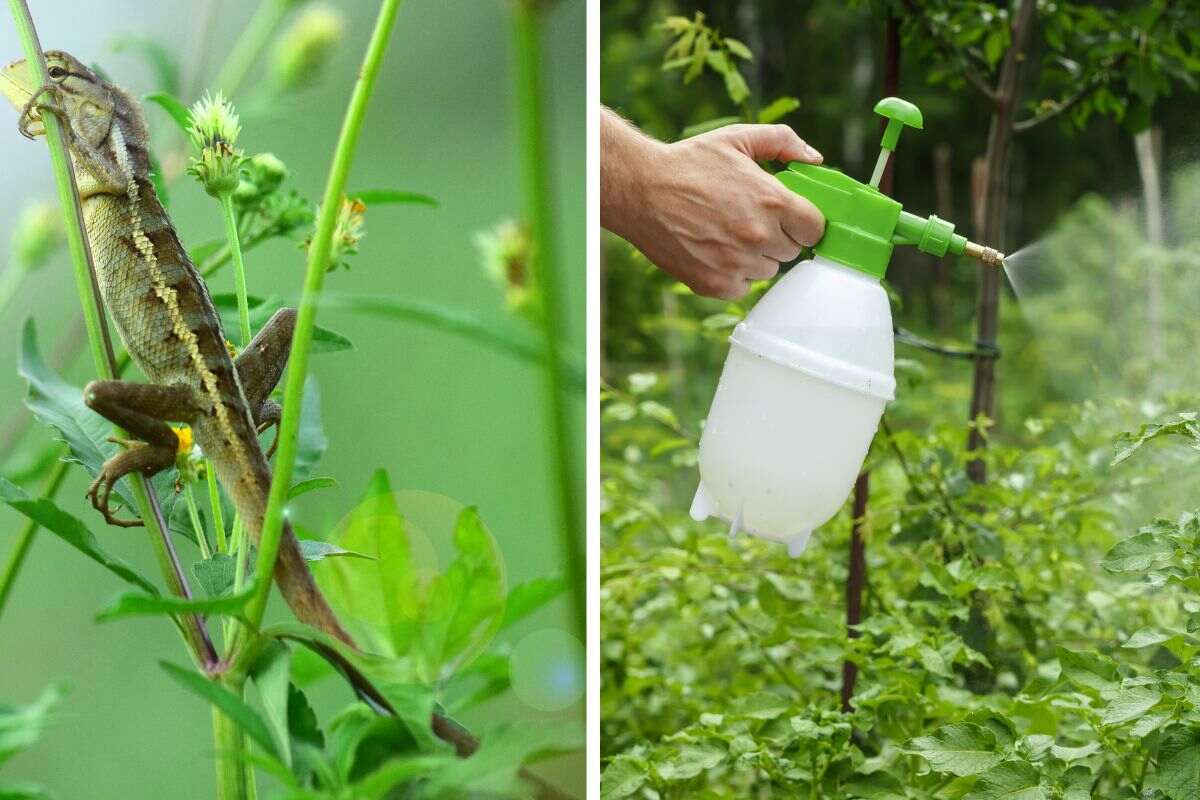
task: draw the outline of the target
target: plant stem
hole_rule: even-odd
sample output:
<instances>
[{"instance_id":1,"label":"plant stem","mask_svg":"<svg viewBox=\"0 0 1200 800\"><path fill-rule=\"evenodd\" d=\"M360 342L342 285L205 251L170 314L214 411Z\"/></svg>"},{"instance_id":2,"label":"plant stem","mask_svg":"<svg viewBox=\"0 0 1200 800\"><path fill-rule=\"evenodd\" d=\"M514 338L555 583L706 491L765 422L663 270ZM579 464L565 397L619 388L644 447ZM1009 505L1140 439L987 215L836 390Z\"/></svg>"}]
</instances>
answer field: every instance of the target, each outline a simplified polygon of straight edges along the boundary
<instances>
[{"instance_id":1,"label":"plant stem","mask_svg":"<svg viewBox=\"0 0 1200 800\"><path fill-rule=\"evenodd\" d=\"M212 465L206 462L205 470L216 541L217 552L224 553L228 552L228 545L226 539L223 516L220 500L219 488Z\"/></svg>"},{"instance_id":2,"label":"plant stem","mask_svg":"<svg viewBox=\"0 0 1200 800\"><path fill-rule=\"evenodd\" d=\"M39 526L35 521L28 520L11 552L3 573L0 576L0 616L2 616L8 599L30 549ZM69 463L60 459L50 472L42 498L52 498L61 486L68 470Z\"/></svg>"},{"instance_id":3,"label":"plant stem","mask_svg":"<svg viewBox=\"0 0 1200 800\"><path fill-rule=\"evenodd\" d=\"M240 334L241 338L240 346L244 347L251 341L251 329L249 319L248 296L244 261L231 193L226 192L218 198L222 209L230 251L234 267L235 287L238 305Z\"/></svg>"},{"instance_id":4,"label":"plant stem","mask_svg":"<svg viewBox=\"0 0 1200 800\"><path fill-rule=\"evenodd\" d=\"M201 522L191 482L184 482L183 491L185 500L189 514L190 520L202 558L206 560L210 559L212 555L203 526Z\"/></svg>"},{"instance_id":5,"label":"plant stem","mask_svg":"<svg viewBox=\"0 0 1200 800\"><path fill-rule=\"evenodd\" d=\"M368 104L401 0L382 0L375 26L346 113L335 151L312 244L309 250L304 286L298 309L283 401L283 413L279 428L276 463L260 537L255 572L259 579L245 613L251 627L257 628L264 613L282 532L282 513L293 472L304 389L319 297L330 259L334 229L348 174Z\"/></svg>"},{"instance_id":6,"label":"plant stem","mask_svg":"<svg viewBox=\"0 0 1200 800\"><path fill-rule=\"evenodd\" d=\"M64 214L67 242L95 369L100 378L113 379L117 373L117 363L104 319L75 177L57 114L47 108L40 115L45 131L57 191ZM156 501L151 497L148 479L140 475L130 481L131 490L165 578L171 591L182 598L191 596ZM51 84L43 54L26 0L10 0L9 5L29 69L39 86ZM180 627L195 663L204 668L214 666L217 660L216 652L198 615L182 615Z\"/></svg>"},{"instance_id":7,"label":"plant stem","mask_svg":"<svg viewBox=\"0 0 1200 800\"><path fill-rule=\"evenodd\" d=\"M217 78L216 85L229 97L234 96L241 86L252 67L277 29L290 7L294 4L295 0L265 0L260 5L235 44Z\"/></svg>"},{"instance_id":8,"label":"plant stem","mask_svg":"<svg viewBox=\"0 0 1200 800\"><path fill-rule=\"evenodd\" d=\"M242 753L245 743L244 736L239 726L214 705L212 709L213 738L216 751L217 800L244 800L249 797L246 767L243 762ZM240 680L233 686L234 679L226 678L223 682L227 688L241 696L243 687Z\"/></svg>"},{"instance_id":9,"label":"plant stem","mask_svg":"<svg viewBox=\"0 0 1200 800\"><path fill-rule=\"evenodd\" d=\"M582 515L573 475L576 454L572 444L570 410L563 367L559 351L564 338L563 309L553 235L555 226L549 171L550 163L546 133L549 127L544 105L543 69L546 63L542 42L543 4L529 0L513 2L515 48L517 61L516 84L526 207L533 239L532 268L538 286L540 319L543 337L545 373L544 402L548 443L555 466L557 519L567 577L571 587L572 615L577 635L582 642L586 637L586 561L580 529Z\"/></svg>"}]
</instances>

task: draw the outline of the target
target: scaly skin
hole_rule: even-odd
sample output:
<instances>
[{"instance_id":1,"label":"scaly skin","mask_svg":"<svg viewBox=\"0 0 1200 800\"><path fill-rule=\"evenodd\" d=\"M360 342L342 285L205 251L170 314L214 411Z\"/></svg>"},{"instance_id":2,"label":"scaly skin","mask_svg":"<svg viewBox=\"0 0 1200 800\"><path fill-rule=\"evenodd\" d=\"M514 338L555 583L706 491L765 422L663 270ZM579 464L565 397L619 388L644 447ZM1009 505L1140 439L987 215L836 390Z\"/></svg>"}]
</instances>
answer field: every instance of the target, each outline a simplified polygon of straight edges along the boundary
<instances>
[{"instance_id":1,"label":"scaly skin","mask_svg":"<svg viewBox=\"0 0 1200 800\"><path fill-rule=\"evenodd\" d=\"M208 290L182 245L151 184L147 128L139 105L121 89L108 83L68 54L49 50L46 60L58 87L55 102L64 115L89 238L103 300L133 361L154 385L191 390L183 411L140 408L131 400L120 411L191 423L196 443L208 459L255 543L259 538L272 476L258 439L254 418ZM299 619L346 642L354 644L316 586L292 531L285 521L275 573L282 595ZM15 102L34 94L18 82L27 80L24 61L0 70L0 89ZM115 457L97 479L102 486L120 477L126 462L149 474L163 467ZM85 392L90 406L106 411L96 400L103 386ZM93 499L106 512L108 484ZM120 386L111 387L116 403L121 406Z\"/></svg>"}]
</instances>

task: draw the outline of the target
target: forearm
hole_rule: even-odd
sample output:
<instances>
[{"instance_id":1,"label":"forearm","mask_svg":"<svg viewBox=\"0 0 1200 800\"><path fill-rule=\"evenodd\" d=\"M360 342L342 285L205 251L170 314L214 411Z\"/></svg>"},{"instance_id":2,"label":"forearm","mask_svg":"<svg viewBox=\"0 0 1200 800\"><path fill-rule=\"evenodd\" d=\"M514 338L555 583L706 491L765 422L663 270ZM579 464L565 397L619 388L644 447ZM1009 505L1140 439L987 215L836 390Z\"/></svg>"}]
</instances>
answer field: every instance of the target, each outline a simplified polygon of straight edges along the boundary
<instances>
[{"instance_id":1,"label":"forearm","mask_svg":"<svg viewBox=\"0 0 1200 800\"><path fill-rule=\"evenodd\" d=\"M600 130L600 214L602 227L624 238L629 238L630 222L643 206L647 190L646 182L653 173L651 168L657 152L667 145L647 136L615 112L602 106Z\"/></svg>"}]
</instances>

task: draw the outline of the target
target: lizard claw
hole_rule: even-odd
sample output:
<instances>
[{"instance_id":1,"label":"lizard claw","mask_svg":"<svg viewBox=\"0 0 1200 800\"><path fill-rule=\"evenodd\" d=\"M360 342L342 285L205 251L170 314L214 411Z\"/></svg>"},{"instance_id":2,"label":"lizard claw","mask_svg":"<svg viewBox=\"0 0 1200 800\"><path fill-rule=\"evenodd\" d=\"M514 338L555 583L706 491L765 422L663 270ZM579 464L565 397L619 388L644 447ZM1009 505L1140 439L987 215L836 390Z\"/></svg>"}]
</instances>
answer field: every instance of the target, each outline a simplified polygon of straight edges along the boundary
<instances>
[{"instance_id":1,"label":"lizard claw","mask_svg":"<svg viewBox=\"0 0 1200 800\"><path fill-rule=\"evenodd\" d=\"M57 114L57 106L41 102L42 95L48 95L57 100L57 86L52 84L45 84L36 91L25 104L18 119L18 131L25 137L32 140L37 136L45 132L44 124L40 118L40 112L35 117L35 112L39 112L45 108ZM40 130L34 130L29 126L34 123L42 126Z\"/></svg>"},{"instance_id":2,"label":"lizard claw","mask_svg":"<svg viewBox=\"0 0 1200 800\"><path fill-rule=\"evenodd\" d=\"M100 471L90 486L86 495L94 508L100 512L108 524L120 527L139 527L145 525L141 519L123 519L116 516L113 512L110 505L111 493L116 482L122 476L114 474L106 464Z\"/></svg>"},{"instance_id":3,"label":"lizard claw","mask_svg":"<svg viewBox=\"0 0 1200 800\"><path fill-rule=\"evenodd\" d=\"M267 420L260 424L257 429L257 433L261 434L273 426L276 428L275 436L270 446L264 456L269 460L275 453L279 444L279 420Z\"/></svg>"}]
</instances>

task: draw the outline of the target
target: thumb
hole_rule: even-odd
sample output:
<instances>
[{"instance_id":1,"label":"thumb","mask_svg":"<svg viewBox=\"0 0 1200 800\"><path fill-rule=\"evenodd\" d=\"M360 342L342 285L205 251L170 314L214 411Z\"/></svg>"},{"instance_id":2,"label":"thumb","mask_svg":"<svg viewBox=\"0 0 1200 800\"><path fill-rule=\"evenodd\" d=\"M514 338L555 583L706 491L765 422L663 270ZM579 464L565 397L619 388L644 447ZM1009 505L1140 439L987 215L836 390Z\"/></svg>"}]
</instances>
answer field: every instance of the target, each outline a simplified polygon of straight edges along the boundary
<instances>
[{"instance_id":1,"label":"thumb","mask_svg":"<svg viewBox=\"0 0 1200 800\"><path fill-rule=\"evenodd\" d=\"M797 161L815 164L821 164L824 158L818 151L799 137L791 127L781 124L748 124L734 126L734 132L742 149L755 160L784 161Z\"/></svg>"}]
</instances>

